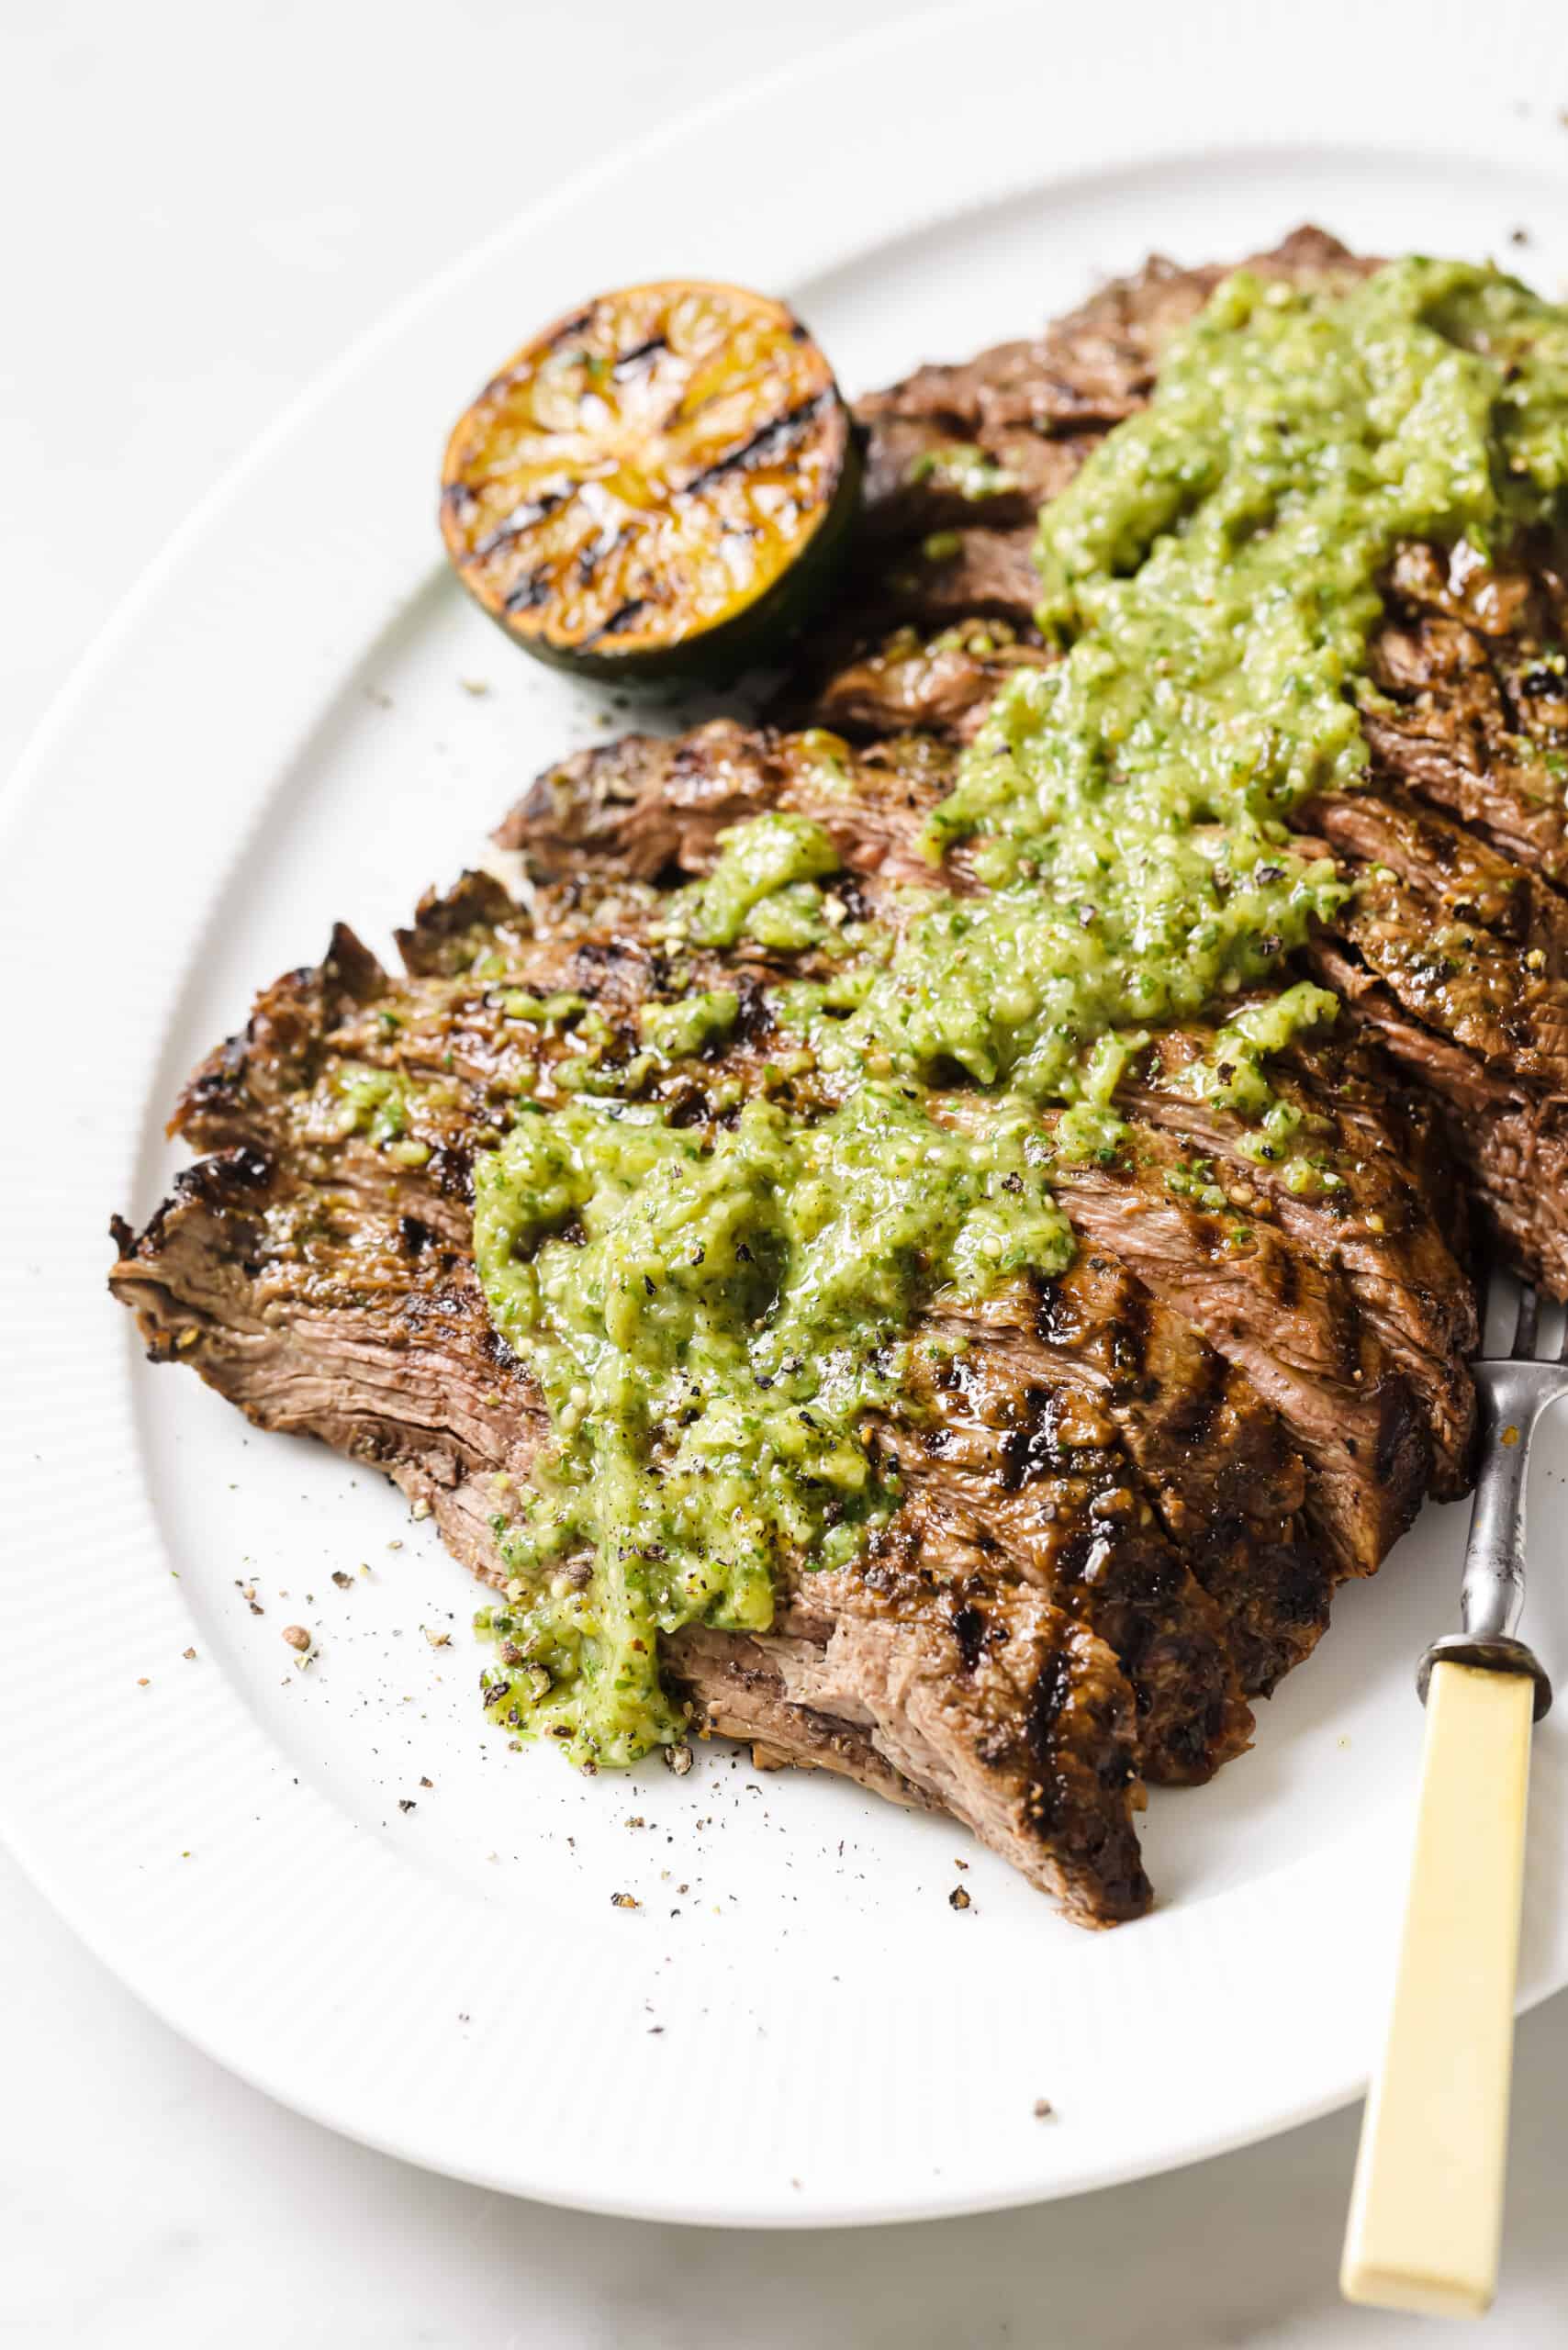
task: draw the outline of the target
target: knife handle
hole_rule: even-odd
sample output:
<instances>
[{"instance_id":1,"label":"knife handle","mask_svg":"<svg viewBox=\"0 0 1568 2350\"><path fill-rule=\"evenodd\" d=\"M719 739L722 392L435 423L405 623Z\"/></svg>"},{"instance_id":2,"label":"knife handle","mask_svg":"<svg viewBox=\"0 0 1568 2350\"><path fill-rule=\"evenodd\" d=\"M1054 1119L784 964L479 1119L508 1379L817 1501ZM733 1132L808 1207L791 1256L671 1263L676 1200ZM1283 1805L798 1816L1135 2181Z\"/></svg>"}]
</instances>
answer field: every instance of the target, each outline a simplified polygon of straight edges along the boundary
<instances>
[{"instance_id":1,"label":"knife handle","mask_svg":"<svg viewBox=\"0 0 1568 2350\"><path fill-rule=\"evenodd\" d=\"M1495 2288L1502 2215L1534 1686L1529 1674L1439 1661L1431 1672L1415 1848L1390 2023L1365 2111L1340 2278L1350 2300L1422 2313L1477 2316L1489 2307Z\"/></svg>"}]
</instances>

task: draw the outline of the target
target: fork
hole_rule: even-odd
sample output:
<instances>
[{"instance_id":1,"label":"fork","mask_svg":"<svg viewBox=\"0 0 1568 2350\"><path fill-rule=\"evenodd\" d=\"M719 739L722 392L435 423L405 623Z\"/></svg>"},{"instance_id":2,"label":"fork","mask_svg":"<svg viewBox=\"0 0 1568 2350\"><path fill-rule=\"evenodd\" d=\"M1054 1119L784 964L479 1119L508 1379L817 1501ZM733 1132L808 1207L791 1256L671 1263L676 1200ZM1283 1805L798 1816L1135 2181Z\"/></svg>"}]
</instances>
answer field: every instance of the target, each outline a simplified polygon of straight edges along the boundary
<instances>
[{"instance_id":1,"label":"fork","mask_svg":"<svg viewBox=\"0 0 1568 2350\"><path fill-rule=\"evenodd\" d=\"M1428 1709L1416 1839L1390 2024L1365 2111L1340 2278L1349 2300L1431 2314L1478 2315L1489 2306L1495 2288L1501 2225L1531 1726L1551 1706L1551 1683L1534 1654L1514 1633L1523 1604L1526 1489L1531 1440L1543 1411L1568 1393L1568 1327L1559 1360L1539 1358L1540 1300L1533 1285L1520 1290L1511 1357L1476 1361L1483 1451L1462 1584L1461 1630L1436 1640L1419 1660L1416 1686Z\"/></svg>"}]
</instances>

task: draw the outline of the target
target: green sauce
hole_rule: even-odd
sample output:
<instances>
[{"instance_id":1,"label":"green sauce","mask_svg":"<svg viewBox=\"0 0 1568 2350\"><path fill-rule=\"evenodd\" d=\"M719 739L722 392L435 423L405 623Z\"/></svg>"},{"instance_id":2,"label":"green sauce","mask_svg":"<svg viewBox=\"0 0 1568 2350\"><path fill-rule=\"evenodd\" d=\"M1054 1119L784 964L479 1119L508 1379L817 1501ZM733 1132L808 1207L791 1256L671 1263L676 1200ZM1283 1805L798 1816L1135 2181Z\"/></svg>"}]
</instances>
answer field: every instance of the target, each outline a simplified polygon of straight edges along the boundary
<instances>
[{"instance_id":1,"label":"green sauce","mask_svg":"<svg viewBox=\"0 0 1568 2350\"><path fill-rule=\"evenodd\" d=\"M1015 476L986 454L979 446L964 443L951 443L919 453L908 467L906 478L912 485L929 480L966 499L980 500L1014 489L1017 485Z\"/></svg>"},{"instance_id":2,"label":"green sauce","mask_svg":"<svg viewBox=\"0 0 1568 2350\"><path fill-rule=\"evenodd\" d=\"M476 1169L476 1252L492 1319L540 1379L554 1431L530 1498L494 1524L513 1580L489 1627L503 1647L487 1694L511 1725L548 1730L581 1762L628 1761L681 1730L657 1678L657 1636L689 1623L765 1628L781 1565L840 1565L898 1504L866 1416L896 1409L921 1308L1068 1262L1072 1237L1049 1192L1051 1153L1116 1155L1115 1087L1153 1026L1193 1019L1273 980L1277 991L1238 1009L1186 1081L1248 1123L1245 1144L1297 1189L1320 1187L1313 1164L1291 1159L1299 1113L1271 1091L1267 1060L1338 1011L1334 997L1289 975L1287 957L1345 902L1347 885L1294 839L1284 821L1314 793L1358 782L1381 574L1402 539L1488 553L1556 515L1568 472L1568 316L1494 271L1412 258L1350 286L1302 289L1238 273L1169 355L1148 408L1112 432L1039 522L1040 623L1063 658L1010 679L926 831L934 867L961 844L978 888L910 892L888 923L834 935L821 887L839 860L825 829L781 811L734 828L712 873L669 901L672 941L817 950L817 976L774 988L771 1009L839 1107L814 1120L756 1102L731 1129L700 1139L629 1098L581 1099L548 1116L528 1112ZM700 1052L730 1033L738 999L722 990L644 1013L643 1062ZM578 1024L584 1095L629 1082L594 1067L589 1018ZM346 1114L390 1126L397 1109L362 1088ZM1047 1147L1037 1111L1066 1104Z\"/></svg>"},{"instance_id":3,"label":"green sauce","mask_svg":"<svg viewBox=\"0 0 1568 2350\"><path fill-rule=\"evenodd\" d=\"M839 857L826 831L813 821L788 811L775 810L738 824L720 836L724 852L710 874L675 894L669 922L700 946L731 946L746 934L767 946L800 946L812 942L799 934L802 916L810 923L810 883L838 869ZM787 935L777 935L781 922Z\"/></svg>"},{"instance_id":4,"label":"green sauce","mask_svg":"<svg viewBox=\"0 0 1568 2350\"><path fill-rule=\"evenodd\" d=\"M673 1060L698 1055L711 1045L722 1045L734 1026L740 1009L738 994L728 989L690 993L676 1001L644 1005L639 1016L639 1035L644 1045L665 1059Z\"/></svg>"},{"instance_id":5,"label":"green sauce","mask_svg":"<svg viewBox=\"0 0 1568 2350\"><path fill-rule=\"evenodd\" d=\"M1400 539L1468 543L1479 554L1553 514L1568 472L1568 316L1494 271L1413 258L1389 265L1345 294L1315 292L1237 273L1168 359L1148 408L1114 431L1039 521L1040 625L1070 650L1060 666L1012 680L957 790L932 819L934 846L980 833L983 877L1105 878L1135 910L1150 881L1186 895L1199 827L1217 823L1232 835L1232 872L1279 839L1274 823L1316 789L1354 782L1367 759L1356 700L1366 696L1367 642L1382 610L1378 577Z\"/></svg>"},{"instance_id":6,"label":"green sauce","mask_svg":"<svg viewBox=\"0 0 1568 2350\"><path fill-rule=\"evenodd\" d=\"M1048 1188L1047 1147L1025 1105L978 1103L971 1131L938 1124L918 1087L870 1082L826 1117L809 1125L764 1102L747 1105L734 1128L703 1144L648 1106L576 1102L552 1115L526 1115L476 1169L475 1249L493 1321L539 1379L554 1431L528 1496L492 1527L513 1582L485 1626L505 1646L486 1694L508 1726L544 1730L579 1762L625 1763L681 1731L658 1680L656 1636L692 1622L761 1629L772 1620L776 1570L787 1560L841 1565L898 1503L897 1476L877 1467L860 1436L865 1414L895 1404L906 1371L909 1325L930 1298L973 1299L1021 1273L1058 1271L1071 1258L1071 1233Z\"/></svg>"}]
</instances>

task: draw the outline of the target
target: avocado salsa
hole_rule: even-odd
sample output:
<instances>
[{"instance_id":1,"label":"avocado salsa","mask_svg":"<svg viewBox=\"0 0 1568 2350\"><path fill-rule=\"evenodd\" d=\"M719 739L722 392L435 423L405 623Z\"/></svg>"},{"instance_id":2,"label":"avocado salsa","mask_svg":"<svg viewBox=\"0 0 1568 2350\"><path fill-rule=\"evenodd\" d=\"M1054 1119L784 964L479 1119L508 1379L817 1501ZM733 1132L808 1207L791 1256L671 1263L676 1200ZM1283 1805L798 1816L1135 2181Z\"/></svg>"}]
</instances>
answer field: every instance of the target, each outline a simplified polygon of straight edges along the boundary
<instances>
[{"instance_id":1,"label":"avocado salsa","mask_svg":"<svg viewBox=\"0 0 1568 2350\"><path fill-rule=\"evenodd\" d=\"M475 1252L492 1322L540 1381L552 1428L528 1496L509 1495L492 1528L511 1580L480 1624L501 1646L486 1694L517 1729L546 1732L581 1766L629 1762L684 1733L658 1673L657 1639L688 1624L766 1629L782 1571L844 1566L900 1503L873 1416L897 1416L925 1311L1064 1268L1074 1241L1050 1185L1057 1156L1117 1157L1116 1085L1156 1026L1219 1016L1218 1039L1185 1080L1245 1122L1245 1148L1308 1185L1294 1108L1270 1087L1268 1058L1337 1014L1335 997L1291 973L1289 957L1345 902L1350 885L1286 828L1304 801L1361 778L1381 575L1402 540L1468 547L1481 562L1556 516L1568 469L1568 315L1489 267L1408 257L1361 279L1298 285L1238 271L1167 355L1148 407L1111 432L1038 522L1039 628L1061 658L1008 680L924 832L934 884L891 923L834 926L823 891L839 859L824 828L784 811L734 827L712 872L670 897L671 928L701 945L813 950L812 975L778 986L769 1008L833 1106L811 1114L760 1098L711 1134L672 1125L663 1106L588 1085L554 1113L520 1101L511 1130L476 1163ZM645 1015L641 1043L655 1062L724 1042L739 999L720 988Z\"/></svg>"}]
</instances>

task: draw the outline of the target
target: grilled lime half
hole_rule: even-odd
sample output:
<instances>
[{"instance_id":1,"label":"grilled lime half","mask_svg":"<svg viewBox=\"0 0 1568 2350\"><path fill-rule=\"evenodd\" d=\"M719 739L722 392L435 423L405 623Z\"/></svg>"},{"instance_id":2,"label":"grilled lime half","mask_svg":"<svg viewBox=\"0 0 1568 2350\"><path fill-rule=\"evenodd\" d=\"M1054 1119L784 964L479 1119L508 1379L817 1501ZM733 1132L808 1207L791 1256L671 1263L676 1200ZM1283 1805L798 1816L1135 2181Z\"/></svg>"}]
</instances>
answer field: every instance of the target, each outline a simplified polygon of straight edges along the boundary
<instances>
[{"instance_id":1,"label":"grilled lime half","mask_svg":"<svg viewBox=\"0 0 1568 2350\"><path fill-rule=\"evenodd\" d=\"M544 660L603 680L719 677L770 657L818 599L857 502L860 467L858 442L825 357L784 305L731 285L666 281L604 295L546 330L512 356L458 421L442 467L442 529L452 564L477 602L523 647Z\"/></svg>"}]
</instances>

